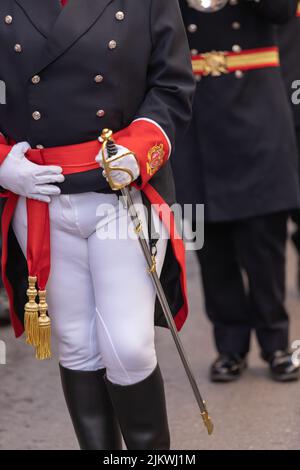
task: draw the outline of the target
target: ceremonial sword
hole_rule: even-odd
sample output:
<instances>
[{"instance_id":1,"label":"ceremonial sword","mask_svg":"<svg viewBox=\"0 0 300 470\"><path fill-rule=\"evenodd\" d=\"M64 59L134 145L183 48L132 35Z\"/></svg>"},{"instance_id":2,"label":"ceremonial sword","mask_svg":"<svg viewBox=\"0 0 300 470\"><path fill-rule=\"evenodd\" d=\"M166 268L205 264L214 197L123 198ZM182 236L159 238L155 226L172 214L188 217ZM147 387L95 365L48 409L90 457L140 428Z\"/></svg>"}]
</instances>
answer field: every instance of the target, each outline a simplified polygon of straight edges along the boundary
<instances>
[{"instance_id":1,"label":"ceremonial sword","mask_svg":"<svg viewBox=\"0 0 300 470\"><path fill-rule=\"evenodd\" d=\"M158 298L168 326L170 330L178 352L199 407L202 419L209 435L213 433L214 426L207 409L206 403L202 397L193 372L190 365L175 324L172 313L156 269L155 255L151 253L146 239L143 230L142 224L132 198L129 186L125 187L114 183L111 177L111 171L123 171L127 173L131 176L131 172L127 169L109 166L112 162L120 159L125 155L113 158L117 153L117 148L113 140L113 132L108 129L104 129L99 140L102 142L102 163L104 174L108 181L112 190L120 191L125 201L136 233L148 267L148 271L152 279L156 292ZM104 151L107 151L108 159Z\"/></svg>"}]
</instances>

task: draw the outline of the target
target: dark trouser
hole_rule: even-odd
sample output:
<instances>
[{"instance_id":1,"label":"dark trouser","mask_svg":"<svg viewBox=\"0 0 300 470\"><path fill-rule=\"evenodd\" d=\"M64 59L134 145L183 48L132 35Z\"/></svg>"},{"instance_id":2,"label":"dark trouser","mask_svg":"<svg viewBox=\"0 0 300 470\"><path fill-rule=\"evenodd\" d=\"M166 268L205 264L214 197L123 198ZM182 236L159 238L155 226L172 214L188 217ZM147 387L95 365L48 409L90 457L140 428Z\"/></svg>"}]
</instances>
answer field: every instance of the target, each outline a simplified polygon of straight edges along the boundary
<instances>
[{"instance_id":1,"label":"dark trouser","mask_svg":"<svg viewBox=\"0 0 300 470\"><path fill-rule=\"evenodd\" d=\"M294 223L295 223L297 228L293 235L293 240L297 248L299 253L300 253L300 210L295 210L292 214L292 219ZM298 147L298 152L299 158L298 162L299 166L299 182L300 180L300 127L298 127L297 129L296 127L296 132Z\"/></svg>"},{"instance_id":2,"label":"dark trouser","mask_svg":"<svg viewBox=\"0 0 300 470\"><path fill-rule=\"evenodd\" d=\"M288 336L289 322L287 313L284 306L285 292L285 254L287 234L287 222L288 214L282 212L270 215L257 217L241 221L225 223L206 223L205 228L205 241L204 248L198 252L201 266L207 313L214 326L215 339L217 348L220 353L238 353L244 355L249 351L251 330L255 329L260 346L263 351L268 353L278 350L285 350L288 346Z\"/></svg>"}]
</instances>

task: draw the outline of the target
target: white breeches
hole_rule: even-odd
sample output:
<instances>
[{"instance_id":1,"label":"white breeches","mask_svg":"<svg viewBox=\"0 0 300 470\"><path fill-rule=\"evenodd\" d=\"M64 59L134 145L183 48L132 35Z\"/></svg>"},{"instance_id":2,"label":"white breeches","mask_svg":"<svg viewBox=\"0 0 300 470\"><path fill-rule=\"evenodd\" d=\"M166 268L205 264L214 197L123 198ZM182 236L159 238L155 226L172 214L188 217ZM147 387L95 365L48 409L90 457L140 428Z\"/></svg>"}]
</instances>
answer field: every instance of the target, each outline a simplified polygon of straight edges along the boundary
<instances>
[{"instance_id":1,"label":"white breeches","mask_svg":"<svg viewBox=\"0 0 300 470\"><path fill-rule=\"evenodd\" d=\"M86 370L91 371L106 368L108 378L111 382L122 385L127 385L139 382L149 376L156 366L157 362L154 341L154 317L155 293L150 276L147 272L146 264L127 212L114 194L90 193L75 195L64 195L53 197L50 206L51 240L51 272L47 287L49 310L54 333L58 341L60 362L64 367L75 370ZM27 228L25 199L20 197L13 221L13 228L24 254L26 249ZM159 274L163 265L168 236L155 212L152 217L161 235L158 245L157 265ZM130 226L130 237L115 235L115 229L120 226ZM144 211L140 210L140 217L143 221L144 228L148 229ZM135 203L141 203L141 194L135 190L134 195Z\"/></svg>"}]
</instances>

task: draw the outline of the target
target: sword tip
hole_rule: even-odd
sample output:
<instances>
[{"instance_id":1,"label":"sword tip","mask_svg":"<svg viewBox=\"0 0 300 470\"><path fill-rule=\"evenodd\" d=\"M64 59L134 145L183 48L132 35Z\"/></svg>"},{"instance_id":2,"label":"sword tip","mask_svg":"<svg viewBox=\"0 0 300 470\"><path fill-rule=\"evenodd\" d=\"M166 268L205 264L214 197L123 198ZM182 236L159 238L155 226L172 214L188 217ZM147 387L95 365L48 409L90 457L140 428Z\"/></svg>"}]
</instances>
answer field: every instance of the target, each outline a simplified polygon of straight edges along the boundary
<instances>
[{"instance_id":1,"label":"sword tip","mask_svg":"<svg viewBox=\"0 0 300 470\"><path fill-rule=\"evenodd\" d=\"M201 412L201 416L203 420L203 421L208 433L208 435L212 435L214 430L214 425L207 411L206 411L202 413Z\"/></svg>"}]
</instances>

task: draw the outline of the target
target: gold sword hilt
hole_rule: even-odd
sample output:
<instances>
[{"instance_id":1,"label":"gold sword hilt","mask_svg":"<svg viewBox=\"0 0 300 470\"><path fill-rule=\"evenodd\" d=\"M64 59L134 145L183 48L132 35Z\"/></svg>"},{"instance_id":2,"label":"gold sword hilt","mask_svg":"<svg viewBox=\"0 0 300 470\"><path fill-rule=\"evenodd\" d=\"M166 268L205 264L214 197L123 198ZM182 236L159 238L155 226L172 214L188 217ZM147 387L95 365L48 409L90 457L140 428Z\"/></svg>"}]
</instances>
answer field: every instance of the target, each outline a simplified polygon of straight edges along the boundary
<instances>
[{"instance_id":1,"label":"gold sword hilt","mask_svg":"<svg viewBox=\"0 0 300 470\"><path fill-rule=\"evenodd\" d=\"M107 141L112 140L113 135L113 131L107 128L106 128L104 129L103 129L101 134L100 141L100 142L104 143L105 142L109 142Z\"/></svg>"},{"instance_id":2,"label":"gold sword hilt","mask_svg":"<svg viewBox=\"0 0 300 470\"><path fill-rule=\"evenodd\" d=\"M117 166L112 166L112 164L120 160L124 157L133 153L131 152L125 152L124 154L116 156L111 154L112 153L112 149L115 145L113 139L113 131L107 128L102 130L101 137L100 135L99 140L102 144L102 165L104 172L104 174L110 186L113 191L120 191L125 188L129 185L134 181L134 175L129 169ZM112 172L121 172L119 171L126 173L130 179L129 183L124 184L116 183L112 177Z\"/></svg>"}]
</instances>

